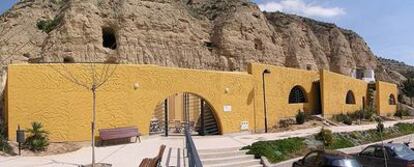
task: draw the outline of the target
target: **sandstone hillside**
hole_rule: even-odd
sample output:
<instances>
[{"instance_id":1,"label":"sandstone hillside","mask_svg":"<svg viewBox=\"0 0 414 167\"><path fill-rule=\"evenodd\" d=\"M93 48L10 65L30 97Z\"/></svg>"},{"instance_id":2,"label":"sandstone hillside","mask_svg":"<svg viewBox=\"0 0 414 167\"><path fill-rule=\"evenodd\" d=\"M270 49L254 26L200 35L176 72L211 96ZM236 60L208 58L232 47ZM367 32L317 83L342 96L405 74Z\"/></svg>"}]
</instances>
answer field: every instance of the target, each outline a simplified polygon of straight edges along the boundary
<instances>
[{"instance_id":1,"label":"sandstone hillside","mask_svg":"<svg viewBox=\"0 0 414 167\"><path fill-rule=\"evenodd\" d=\"M246 69L246 64L251 61L283 66L312 70L325 69L349 75L352 69L359 68L376 70L378 79L398 82L378 61L365 41L357 34L349 30L342 29L333 24L320 22L310 19L278 12L272 13L261 12L257 5L247 0L93 0L22 0L0 17L0 54L3 63L40 62L62 61L66 58L72 58L78 62L88 61L93 57L100 61L104 61L120 57L119 61L126 63L153 64L189 68L234 71L242 71Z\"/></svg>"}]
</instances>

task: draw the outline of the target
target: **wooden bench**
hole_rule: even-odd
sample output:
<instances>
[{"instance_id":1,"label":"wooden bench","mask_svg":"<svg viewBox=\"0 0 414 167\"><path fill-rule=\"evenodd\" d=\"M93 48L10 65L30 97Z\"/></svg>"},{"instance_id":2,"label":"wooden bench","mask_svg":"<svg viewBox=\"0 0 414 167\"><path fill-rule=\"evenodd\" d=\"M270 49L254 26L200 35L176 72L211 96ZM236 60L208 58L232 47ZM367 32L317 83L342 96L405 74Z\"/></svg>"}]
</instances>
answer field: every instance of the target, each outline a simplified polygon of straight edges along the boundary
<instances>
[{"instance_id":1,"label":"wooden bench","mask_svg":"<svg viewBox=\"0 0 414 167\"><path fill-rule=\"evenodd\" d=\"M157 156L153 158L146 158L143 160L141 162L139 166L140 167L158 167L160 164L166 147L165 145L161 145Z\"/></svg>"},{"instance_id":2,"label":"wooden bench","mask_svg":"<svg viewBox=\"0 0 414 167\"><path fill-rule=\"evenodd\" d=\"M103 141L118 139L128 138L135 137L135 142L137 142L137 139L141 142L140 136L142 135L139 133L138 128L132 127L122 127L120 128L102 129L99 130L99 134L101 142L102 142L101 144L103 145Z\"/></svg>"}]
</instances>

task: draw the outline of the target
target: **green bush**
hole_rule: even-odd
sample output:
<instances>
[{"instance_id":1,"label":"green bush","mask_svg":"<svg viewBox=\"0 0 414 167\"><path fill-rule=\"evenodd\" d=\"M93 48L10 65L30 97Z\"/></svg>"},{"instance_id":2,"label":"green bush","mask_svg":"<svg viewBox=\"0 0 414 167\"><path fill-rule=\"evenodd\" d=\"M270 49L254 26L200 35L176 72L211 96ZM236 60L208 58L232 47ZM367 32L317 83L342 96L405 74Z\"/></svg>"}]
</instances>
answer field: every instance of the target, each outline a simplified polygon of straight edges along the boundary
<instances>
[{"instance_id":1,"label":"green bush","mask_svg":"<svg viewBox=\"0 0 414 167\"><path fill-rule=\"evenodd\" d=\"M342 113L339 114L333 116L333 118L338 122L342 122L346 119L344 118L348 116Z\"/></svg>"},{"instance_id":2,"label":"green bush","mask_svg":"<svg viewBox=\"0 0 414 167\"><path fill-rule=\"evenodd\" d=\"M320 132L319 133L315 135L315 139L320 141L326 146L331 146L334 141L333 134L331 130L322 128Z\"/></svg>"},{"instance_id":3,"label":"green bush","mask_svg":"<svg viewBox=\"0 0 414 167\"><path fill-rule=\"evenodd\" d=\"M46 149L49 144L48 141L48 132L43 129L43 125L39 122L33 122L32 124L32 128L27 130L29 134L25 141L24 146L24 148L26 148L33 151L42 151Z\"/></svg>"},{"instance_id":4,"label":"green bush","mask_svg":"<svg viewBox=\"0 0 414 167\"><path fill-rule=\"evenodd\" d=\"M348 125L352 125L352 121L353 121L349 115L348 114L346 115L342 113L339 114L335 115L334 114L334 118L337 122L341 122Z\"/></svg>"},{"instance_id":5,"label":"green bush","mask_svg":"<svg viewBox=\"0 0 414 167\"><path fill-rule=\"evenodd\" d=\"M376 114L375 109L371 108L373 107L369 107L365 109L358 110L352 113L348 113L347 115L353 120L361 120L359 119L369 120Z\"/></svg>"},{"instance_id":6,"label":"green bush","mask_svg":"<svg viewBox=\"0 0 414 167\"><path fill-rule=\"evenodd\" d=\"M272 163L274 163L286 160L292 157L297 153L301 152L305 147L304 139L302 138L288 138L288 139L269 141L262 141L256 142L251 145L241 148L244 149L248 149L250 150L246 153L248 154L252 154L257 158L261 158L259 157L264 156Z\"/></svg>"},{"instance_id":7,"label":"green bush","mask_svg":"<svg viewBox=\"0 0 414 167\"><path fill-rule=\"evenodd\" d=\"M304 124L305 122L305 117L306 117L304 112L300 111L298 111L298 114L296 116L296 123L299 124Z\"/></svg>"},{"instance_id":8,"label":"green bush","mask_svg":"<svg viewBox=\"0 0 414 167\"><path fill-rule=\"evenodd\" d=\"M352 121L353 122L351 118L352 117L347 116L345 117L344 118L343 123L347 125L352 125Z\"/></svg>"},{"instance_id":9,"label":"green bush","mask_svg":"<svg viewBox=\"0 0 414 167\"><path fill-rule=\"evenodd\" d=\"M407 110L403 110L399 109L401 110L397 110L394 115L394 116L399 117L402 119L404 116L409 116L410 115L408 111Z\"/></svg>"},{"instance_id":10,"label":"green bush","mask_svg":"<svg viewBox=\"0 0 414 167\"><path fill-rule=\"evenodd\" d=\"M38 29L44 31L42 32L48 33L55 29L60 23L61 21L61 17L56 17L52 20L41 20L37 22L37 27Z\"/></svg>"},{"instance_id":11,"label":"green bush","mask_svg":"<svg viewBox=\"0 0 414 167\"><path fill-rule=\"evenodd\" d=\"M7 153L11 153L12 149L8 142L8 140L6 136L6 126L3 121L0 120L0 151Z\"/></svg>"}]
</instances>

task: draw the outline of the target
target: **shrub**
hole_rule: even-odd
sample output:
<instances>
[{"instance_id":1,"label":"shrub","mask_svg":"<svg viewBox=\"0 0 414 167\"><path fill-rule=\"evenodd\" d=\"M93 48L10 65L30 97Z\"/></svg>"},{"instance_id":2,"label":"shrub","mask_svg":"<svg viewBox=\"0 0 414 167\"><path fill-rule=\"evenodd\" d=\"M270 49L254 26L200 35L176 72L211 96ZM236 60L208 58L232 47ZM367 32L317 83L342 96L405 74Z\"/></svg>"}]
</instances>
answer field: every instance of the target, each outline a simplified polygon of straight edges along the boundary
<instances>
[{"instance_id":1,"label":"shrub","mask_svg":"<svg viewBox=\"0 0 414 167\"><path fill-rule=\"evenodd\" d=\"M298 114L296 116L296 123L299 124L304 124L305 120L305 113L301 111L298 111Z\"/></svg>"},{"instance_id":2,"label":"shrub","mask_svg":"<svg viewBox=\"0 0 414 167\"><path fill-rule=\"evenodd\" d=\"M248 149L250 150L246 153L249 154L253 154L256 158L260 158L261 156L265 156L269 161L273 163L278 162L289 159L292 155L301 151L305 148L304 139L302 138L289 138L287 139L271 141L262 141L256 142L249 146L244 147L241 149Z\"/></svg>"},{"instance_id":3,"label":"shrub","mask_svg":"<svg viewBox=\"0 0 414 167\"><path fill-rule=\"evenodd\" d=\"M352 121L351 117L347 116L345 116L343 122L344 124L348 125L352 125Z\"/></svg>"},{"instance_id":4,"label":"shrub","mask_svg":"<svg viewBox=\"0 0 414 167\"><path fill-rule=\"evenodd\" d=\"M334 114L334 119L338 122L343 122L343 123L348 125L352 125L352 120L350 116L348 115L346 115L342 113L339 114L335 115Z\"/></svg>"},{"instance_id":5,"label":"shrub","mask_svg":"<svg viewBox=\"0 0 414 167\"><path fill-rule=\"evenodd\" d=\"M347 114L350 117L354 120L361 120L359 119L369 120L376 114L375 109L371 107L368 107L368 108L355 111L355 112Z\"/></svg>"},{"instance_id":6,"label":"shrub","mask_svg":"<svg viewBox=\"0 0 414 167\"><path fill-rule=\"evenodd\" d=\"M290 126L295 124L296 123L294 119L288 118L290 119L283 119L279 121L279 124L281 128L285 128L290 127Z\"/></svg>"},{"instance_id":7,"label":"shrub","mask_svg":"<svg viewBox=\"0 0 414 167\"><path fill-rule=\"evenodd\" d=\"M331 130L322 128L320 132L317 135L316 133L315 139L321 141L325 146L329 146L332 145L333 141L334 141L333 134Z\"/></svg>"},{"instance_id":8,"label":"shrub","mask_svg":"<svg viewBox=\"0 0 414 167\"><path fill-rule=\"evenodd\" d=\"M52 20L41 20L37 22L37 27L38 29L44 31L42 32L48 33L55 29L60 23L61 21L61 17L56 17Z\"/></svg>"},{"instance_id":9,"label":"shrub","mask_svg":"<svg viewBox=\"0 0 414 167\"><path fill-rule=\"evenodd\" d=\"M3 121L0 120L0 151L7 153L10 153L12 150L11 146L9 145L8 140L6 136L6 127Z\"/></svg>"},{"instance_id":10,"label":"shrub","mask_svg":"<svg viewBox=\"0 0 414 167\"><path fill-rule=\"evenodd\" d=\"M343 122L345 119L346 115L342 113L335 115L332 117L338 122Z\"/></svg>"},{"instance_id":11,"label":"shrub","mask_svg":"<svg viewBox=\"0 0 414 167\"><path fill-rule=\"evenodd\" d=\"M394 115L394 116L399 117L402 119L404 116L409 116L409 112L407 110L403 110L399 109L401 110L397 110Z\"/></svg>"},{"instance_id":12,"label":"shrub","mask_svg":"<svg viewBox=\"0 0 414 167\"><path fill-rule=\"evenodd\" d=\"M48 142L48 132L44 130L43 129L43 125L39 122L32 122L32 128L27 130L29 134L24 144L24 148L26 148L33 151L41 151L45 150L49 143Z\"/></svg>"}]
</instances>

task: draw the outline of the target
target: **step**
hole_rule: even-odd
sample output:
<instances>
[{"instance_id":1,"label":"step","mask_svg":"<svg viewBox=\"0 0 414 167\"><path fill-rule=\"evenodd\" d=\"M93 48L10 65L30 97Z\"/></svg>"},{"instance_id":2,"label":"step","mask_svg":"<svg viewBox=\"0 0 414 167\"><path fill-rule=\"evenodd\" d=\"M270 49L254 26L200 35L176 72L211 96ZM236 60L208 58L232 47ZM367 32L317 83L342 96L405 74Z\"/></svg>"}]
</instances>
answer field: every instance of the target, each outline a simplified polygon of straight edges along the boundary
<instances>
[{"instance_id":1,"label":"step","mask_svg":"<svg viewBox=\"0 0 414 167\"><path fill-rule=\"evenodd\" d=\"M235 151L231 152L226 152L210 153L199 153L199 155L202 160L207 159L218 158L233 157L242 156L246 155L246 151Z\"/></svg>"},{"instance_id":2,"label":"step","mask_svg":"<svg viewBox=\"0 0 414 167\"><path fill-rule=\"evenodd\" d=\"M184 162L183 161L182 148L170 148L164 153L163 160L162 159L161 164L163 164L163 166L169 167L173 167L182 166Z\"/></svg>"},{"instance_id":3,"label":"step","mask_svg":"<svg viewBox=\"0 0 414 167\"><path fill-rule=\"evenodd\" d=\"M218 132L218 129L215 127L205 127L205 131L210 132Z\"/></svg>"},{"instance_id":4,"label":"step","mask_svg":"<svg viewBox=\"0 0 414 167\"><path fill-rule=\"evenodd\" d=\"M224 164L222 163L238 162L245 161L254 159L254 155L236 155L238 156L221 157L217 157L213 158L205 159L202 158L202 163L205 165Z\"/></svg>"},{"instance_id":5,"label":"step","mask_svg":"<svg viewBox=\"0 0 414 167\"><path fill-rule=\"evenodd\" d=\"M261 161L262 160L256 159L251 159L253 160L248 160L236 162L232 162L220 164L210 165L202 165L205 167L246 167L260 165Z\"/></svg>"},{"instance_id":6,"label":"step","mask_svg":"<svg viewBox=\"0 0 414 167\"><path fill-rule=\"evenodd\" d=\"M241 147L225 147L227 148L223 148L209 149L198 149L198 151L200 154L205 153L211 153L226 152L244 151L246 150L241 150L240 151Z\"/></svg>"}]
</instances>

